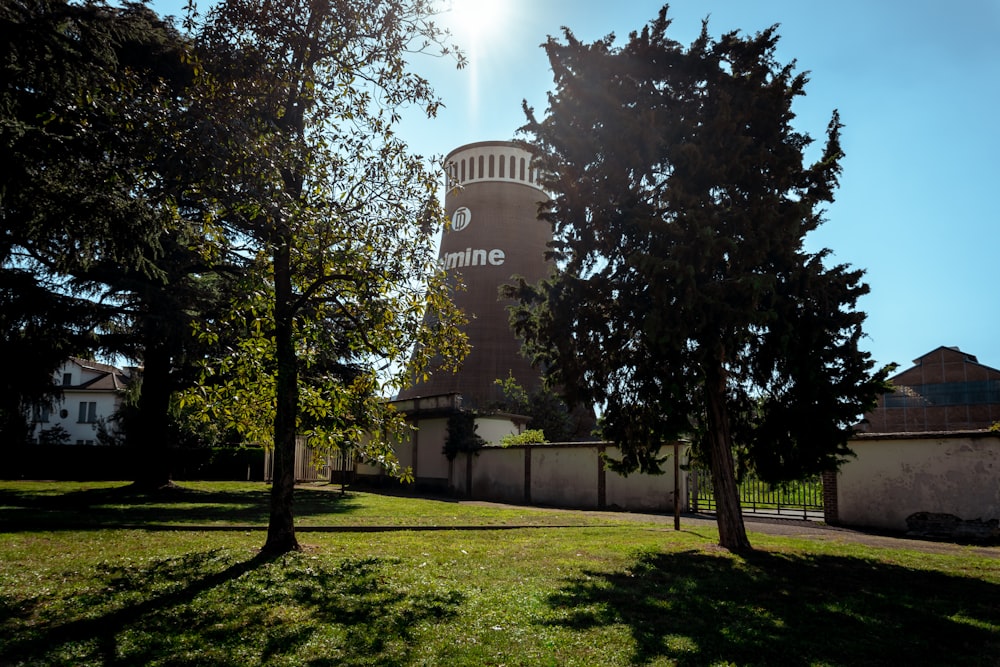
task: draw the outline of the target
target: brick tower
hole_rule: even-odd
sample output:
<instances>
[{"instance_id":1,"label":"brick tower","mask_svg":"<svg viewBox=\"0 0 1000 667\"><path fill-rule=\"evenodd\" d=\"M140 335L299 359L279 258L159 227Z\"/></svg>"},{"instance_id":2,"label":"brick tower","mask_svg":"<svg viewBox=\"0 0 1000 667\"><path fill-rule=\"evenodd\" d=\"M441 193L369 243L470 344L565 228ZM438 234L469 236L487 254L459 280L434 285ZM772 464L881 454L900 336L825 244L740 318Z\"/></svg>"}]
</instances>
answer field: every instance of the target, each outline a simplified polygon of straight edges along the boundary
<instances>
[{"instance_id":1,"label":"brick tower","mask_svg":"<svg viewBox=\"0 0 1000 667\"><path fill-rule=\"evenodd\" d=\"M538 204L547 198L531 168L531 155L511 142L490 141L467 144L452 151L446 158L447 188L444 205L452 226L442 234L440 260L450 275L459 276L467 288L455 293L453 299L470 320L465 329L472 349L458 373L436 372L429 380L400 393L399 399L454 393L462 394L464 407L485 408L503 397L495 381L512 375L526 389L537 387L541 376L520 353L521 343L510 329L507 308L512 302L499 300L498 289L518 275L533 283L548 276L550 267L543 256L552 237L550 225L537 219Z\"/></svg>"}]
</instances>

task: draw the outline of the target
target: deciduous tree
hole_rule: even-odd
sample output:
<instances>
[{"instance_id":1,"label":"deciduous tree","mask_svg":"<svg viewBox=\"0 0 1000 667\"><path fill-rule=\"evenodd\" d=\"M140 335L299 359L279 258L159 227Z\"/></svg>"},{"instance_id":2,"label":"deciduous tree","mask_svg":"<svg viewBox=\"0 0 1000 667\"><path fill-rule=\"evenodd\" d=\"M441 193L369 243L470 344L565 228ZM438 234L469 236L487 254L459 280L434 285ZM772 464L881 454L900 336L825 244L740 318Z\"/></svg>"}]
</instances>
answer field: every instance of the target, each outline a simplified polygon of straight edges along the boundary
<instances>
[{"instance_id":1,"label":"deciduous tree","mask_svg":"<svg viewBox=\"0 0 1000 667\"><path fill-rule=\"evenodd\" d=\"M237 427L272 435L274 460L270 523L264 551L281 552L298 548L293 521L294 458L296 435L303 432L314 443L353 443L367 457L391 467L396 463L380 427L394 418L382 397L404 378L392 370L403 367L413 350L418 373L436 353L448 364L464 353L466 341L455 326L463 320L447 297L444 272L436 264L434 236L445 220L436 195L437 175L425 158L411 154L394 129L402 109L411 105L433 115L440 104L426 81L409 69L413 53L440 44L443 36L432 22L431 4L425 0L382 0L360 3L343 0L296 0L278 3L256 0L222 0L201 19L191 13L203 75L192 112L204 121L204 130L222 139L222 149L206 156L217 176L205 182L203 192L219 204L217 231L245 247L262 279L235 307L239 321L253 332L232 354L211 364L209 374L229 378L223 385L206 385L196 398ZM428 309L433 315L425 327L423 317Z\"/></svg>"},{"instance_id":2,"label":"deciduous tree","mask_svg":"<svg viewBox=\"0 0 1000 667\"><path fill-rule=\"evenodd\" d=\"M619 48L611 37L584 45L567 29L562 42L551 37L544 46L556 81L544 119L528 109L527 131L552 198L542 213L554 225L557 276L537 285L519 284L508 291L523 301L512 322L549 378L577 400L600 406L604 436L622 445L621 469L650 471L657 467L660 444L688 435L710 462L717 503L721 545L736 552L750 549L742 519L733 464L734 448L743 449L755 472L768 482L787 480L833 468L850 452L846 444L856 421L884 387L885 371L874 372L870 355L859 348L864 317L855 304L868 290L862 271L831 263L829 250L807 251L804 238L824 221L824 205L832 202L841 169L840 119L834 111L822 149L811 152L809 136L793 128L793 100L804 94L808 77L776 59L777 30L773 27L753 36L732 32L712 39L705 22L699 37L686 48L668 37L667 8Z\"/></svg>"}]
</instances>

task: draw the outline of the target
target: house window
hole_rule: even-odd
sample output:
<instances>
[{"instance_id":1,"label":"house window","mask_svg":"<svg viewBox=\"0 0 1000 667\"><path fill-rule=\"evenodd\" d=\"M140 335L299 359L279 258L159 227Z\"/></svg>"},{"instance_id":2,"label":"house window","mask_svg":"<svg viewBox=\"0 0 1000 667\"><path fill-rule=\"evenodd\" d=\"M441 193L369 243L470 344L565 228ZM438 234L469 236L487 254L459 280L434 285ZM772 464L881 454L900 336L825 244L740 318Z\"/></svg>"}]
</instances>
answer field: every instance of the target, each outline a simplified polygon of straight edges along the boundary
<instances>
[{"instance_id":1,"label":"house window","mask_svg":"<svg viewBox=\"0 0 1000 667\"><path fill-rule=\"evenodd\" d=\"M81 401L79 405L79 412L78 423L96 423L97 419L96 402Z\"/></svg>"},{"instance_id":2,"label":"house window","mask_svg":"<svg viewBox=\"0 0 1000 667\"><path fill-rule=\"evenodd\" d=\"M49 422L50 414L50 409L46 406L34 408L33 420L34 422L45 423Z\"/></svg>"},{"instance_id":3,"label":"house window","mask_svg":"<svg viewBox=\"0 0 1000 667\"><path fill-rule=\"evenodd\" d=\"M62 384L64 386L68 386L72 385L72 373L63 373Z\"/></svg>"}]
</instances>

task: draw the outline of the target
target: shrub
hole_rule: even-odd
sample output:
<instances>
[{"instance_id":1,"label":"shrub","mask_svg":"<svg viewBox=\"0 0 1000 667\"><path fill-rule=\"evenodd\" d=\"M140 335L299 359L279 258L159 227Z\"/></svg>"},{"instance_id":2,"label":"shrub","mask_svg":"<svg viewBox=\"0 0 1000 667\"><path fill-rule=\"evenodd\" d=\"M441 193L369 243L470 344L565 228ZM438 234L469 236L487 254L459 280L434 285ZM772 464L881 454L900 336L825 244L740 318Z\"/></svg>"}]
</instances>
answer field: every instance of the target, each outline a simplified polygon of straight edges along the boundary
<instances>
[{"instance_id":1,"label":"shrub","mask_svg":"<svg viewBox=\"0 0 1000 667\"><path fill-rule=\"evenodd\" d=\"M510 434L503 436L500 440L500 447L506 447L530 444L538 444L548 442L545 437L545 433L540 429L529 429L517 434Z\"/></svg>"},{"instance_id":2,"label":"shrub","mask_svg":"<svg viewBox=\"0 0 1000 667\"><path fill-rule=\"evenodd\" d=\"M40 445L56 445L67 444L70 439L70 434L61 424L57 424L49 428L42 430L39 434L38 440Z\"/></svg>"},{"instance_id":3,"label":"shrub","mask_svg":"<svg viewBox=\"0 0 1000 667\"><path fill-rule=\"evenodd\" d=\"M462 410L454 413L448 418L446 440L444 445L443 452L449 461L453 460L459 452L477 452L485 443L484 439L475 432L479 428L475 423L475 412Z\"/></svg>"}]
</instances>

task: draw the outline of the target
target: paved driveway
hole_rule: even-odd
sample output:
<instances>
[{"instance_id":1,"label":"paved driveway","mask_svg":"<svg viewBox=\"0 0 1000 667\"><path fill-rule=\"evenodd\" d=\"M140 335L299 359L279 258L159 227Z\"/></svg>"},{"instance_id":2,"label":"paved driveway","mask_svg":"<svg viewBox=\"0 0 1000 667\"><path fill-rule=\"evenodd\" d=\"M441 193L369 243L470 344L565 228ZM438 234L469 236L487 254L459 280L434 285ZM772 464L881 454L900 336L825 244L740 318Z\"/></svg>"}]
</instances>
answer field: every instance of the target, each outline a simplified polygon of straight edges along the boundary
<instances>
[{"instance_id":1,"label":"paved driveway","mask_svg":"<svg viewBox=\"0 0 1000 667\"><path fill-rule=\"evenodd\" d=\"M835 542L863 544L874 547L906 549L934 553L958 555L967 554L1000 559L1000 546L965 545L907 537L901 534L891 534L841 527L836 527L812 521L776 518L746 513L744 517L747 532L800 537ZM674 519L673 515L581 510L560 510L553 511L582 513L591 516L628 521L661 523L672 530ZM683 514L681 518L681 530L702 527L714 527L716 523L713 514ZM502 507L516 507L512 505L479 501L459 501L463 503Z\"/></svg>"}]
</instances>

